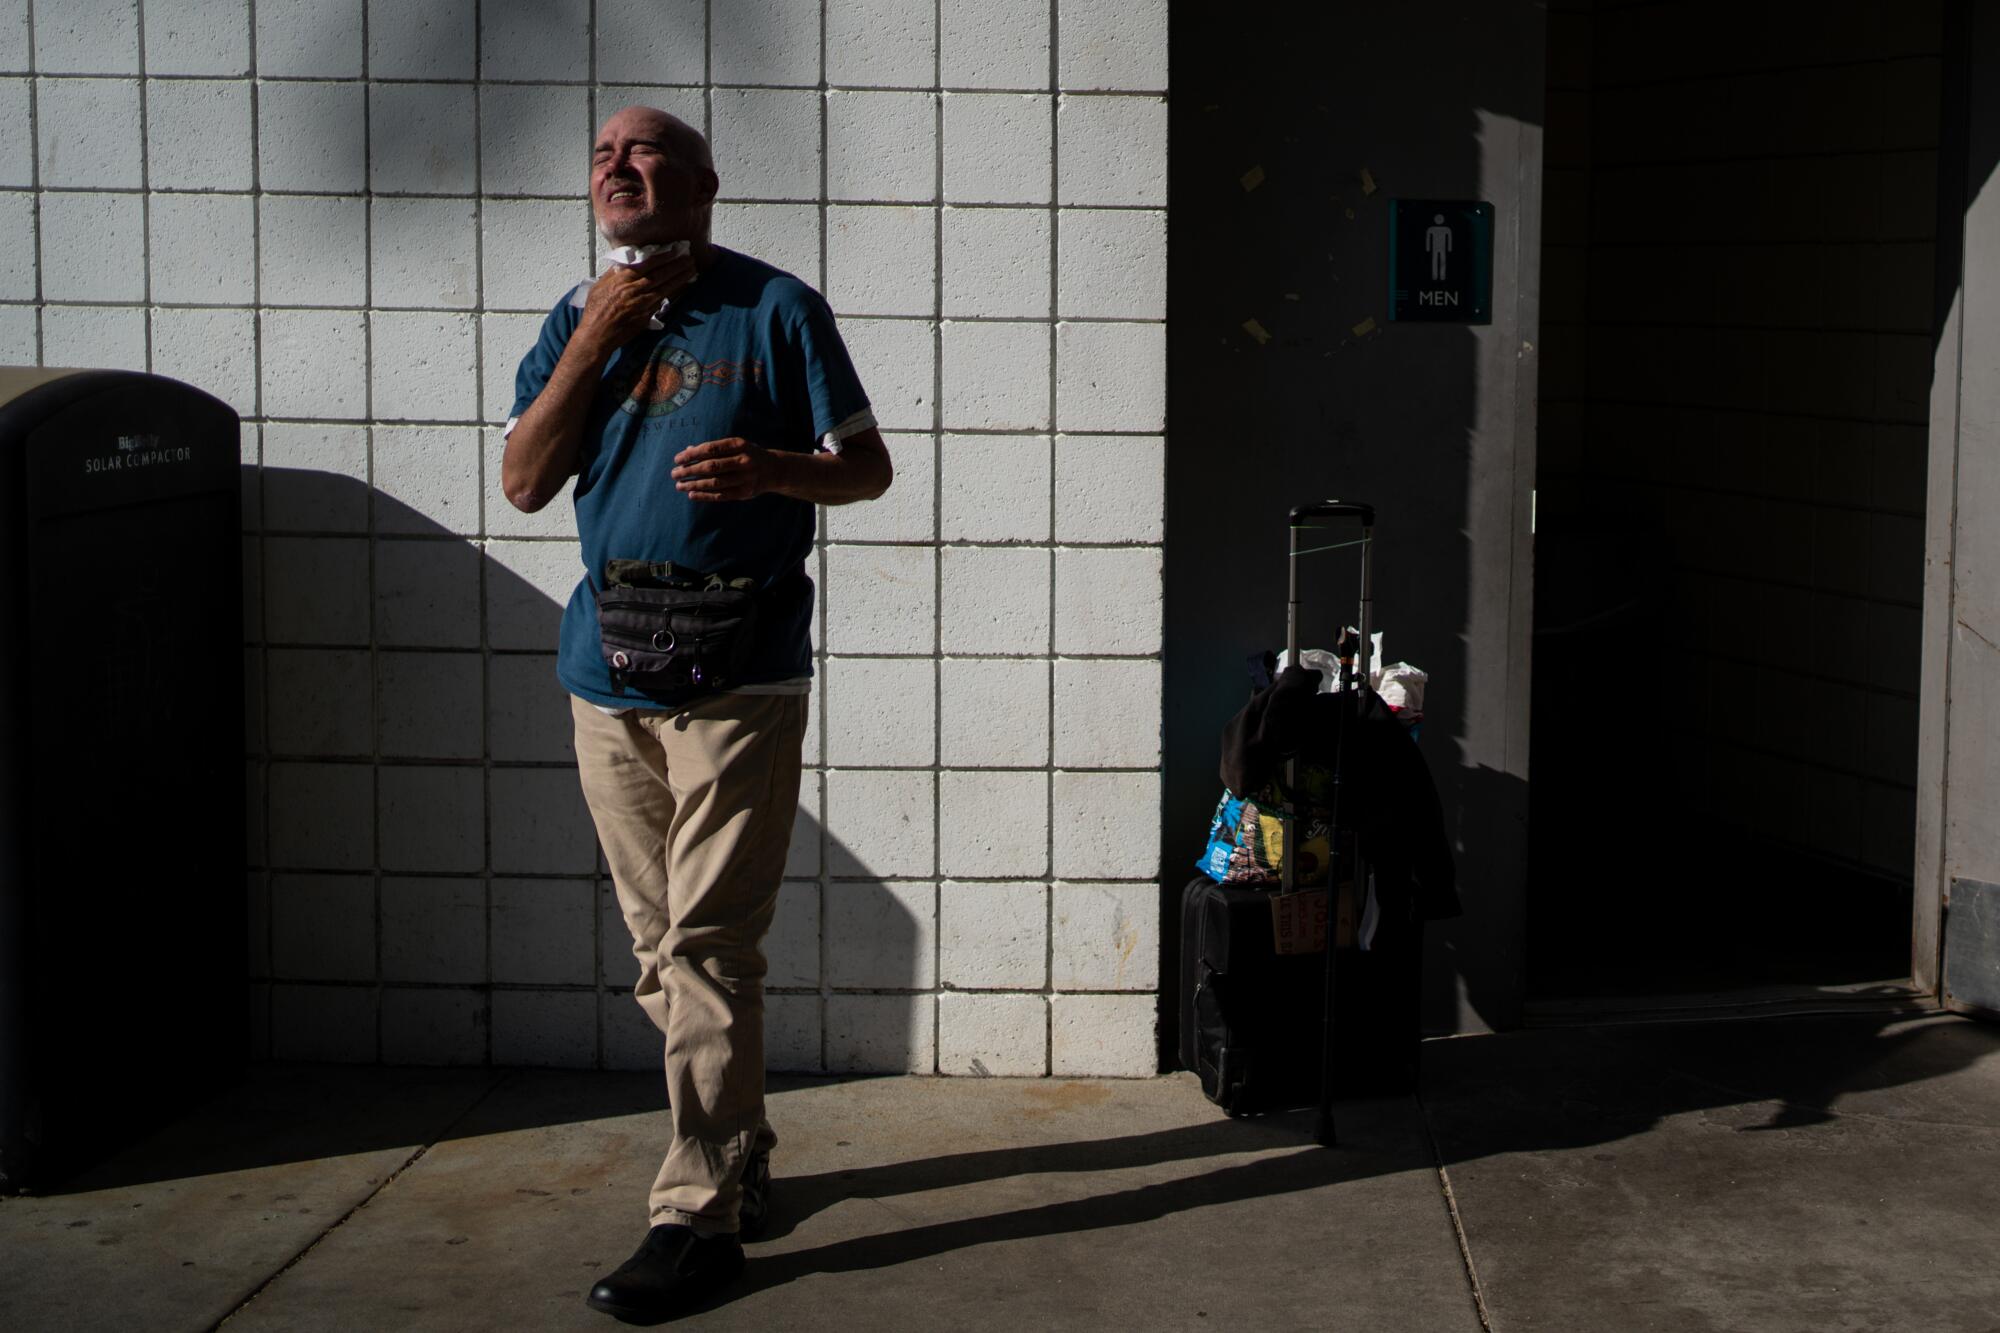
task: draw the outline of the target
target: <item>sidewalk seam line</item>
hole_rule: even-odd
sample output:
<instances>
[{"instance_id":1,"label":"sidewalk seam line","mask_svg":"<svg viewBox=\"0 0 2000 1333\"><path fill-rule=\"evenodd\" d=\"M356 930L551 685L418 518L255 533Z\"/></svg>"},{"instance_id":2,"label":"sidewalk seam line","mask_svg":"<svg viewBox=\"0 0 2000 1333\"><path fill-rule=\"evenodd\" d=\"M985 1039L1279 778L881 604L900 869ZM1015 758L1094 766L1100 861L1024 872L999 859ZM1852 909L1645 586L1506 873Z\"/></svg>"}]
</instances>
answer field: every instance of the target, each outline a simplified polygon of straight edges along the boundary
<instances>
[{"instance_id":1,"label":"sidewalk seam line","mask_svg":"<svg viewBox=\"0 0 2000 1333\"><path fill-rule=\"evenodd\" d=\"M1429 1121L1428 1112L1419 1093L1416 1100L1426 1139L1431 1151L1441 1190L1441 1196L1451 1222L1475 1311L1483 1330L1492 1333L1494 1326L1470 1248L1469 1241L1444 1159Z\"/></svg>"},{"instance_id":2,"label":"sidewalk seam line","mask_svg":"<svg viewBox=\"0 0 2000 1333\"><path fill-rule=\"evenodd\" d=\"M429 1141L421 1145L364 1197L310 1240L306 1245L262 1281L236 1305L208 1328L207 1333L215 1333L247 1308L281 1278L299 1264L324 1241L377 1198L386 1189L426 1156L431 1147L446 1139L457 1126L500 1087L513 1079L512 1072L507 1072L498 1077Z\"/></svg>"}]
</instances>

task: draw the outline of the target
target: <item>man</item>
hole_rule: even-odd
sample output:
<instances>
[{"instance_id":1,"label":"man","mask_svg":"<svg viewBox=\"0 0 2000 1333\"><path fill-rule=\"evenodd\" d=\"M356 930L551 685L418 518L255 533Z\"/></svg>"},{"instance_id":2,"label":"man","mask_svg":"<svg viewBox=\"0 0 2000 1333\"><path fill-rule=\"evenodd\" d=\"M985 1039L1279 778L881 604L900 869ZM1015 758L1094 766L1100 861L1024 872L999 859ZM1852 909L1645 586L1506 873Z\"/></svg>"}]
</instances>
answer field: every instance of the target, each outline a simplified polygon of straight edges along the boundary
<instances>
[{"instance_id":1,"label":"man","mask_svg":"<svg viewBox=\"0 0 2000 1333\"><path fill-rule=\"evenodd\" d=\"M588 1305L626 1319L655 1320L704 1299L742 1270L739 1230L756 1231L767 1216L772 1131L764 1117L763 958L797 803L809 676L814 507L877 497L892 481L889 457L825 300L795 277L709 242L718 179L703 135L665 112L630 106L608 119L593 142L590 189L598 230L615 248L605 274L558 302L520 368L502 465L502 490L519 510L545 506L571 478L585 570L562 619L557 675L571 696L579 774L642 970L634 996L662 1034L672 1139L649 1199L650 1231L631 1260L593 1287ZM688 621L718 596L754 605L754 616Z\"/></svg>"}]
</instances>

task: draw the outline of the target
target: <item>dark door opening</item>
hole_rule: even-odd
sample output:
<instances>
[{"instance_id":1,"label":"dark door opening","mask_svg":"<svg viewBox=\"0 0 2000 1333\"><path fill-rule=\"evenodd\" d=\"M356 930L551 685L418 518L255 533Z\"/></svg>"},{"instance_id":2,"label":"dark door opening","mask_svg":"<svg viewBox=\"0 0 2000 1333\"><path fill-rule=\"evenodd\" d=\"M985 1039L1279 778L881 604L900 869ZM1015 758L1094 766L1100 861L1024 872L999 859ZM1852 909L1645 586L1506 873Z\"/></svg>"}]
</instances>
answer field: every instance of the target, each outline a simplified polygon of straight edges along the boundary
<instances>
[{"instance_id":1,"label":"dark door opening","mask_svg":"<svg viewBox=\"0 0 2000 1333\"><path fill-rule=\"evenodd\" d=\"M1550 5L1536 553L1527 968L1530 1001L1893 985L1909 977L1926 457L1935 309L1943 17L1941 6L1820 5L1803 24L1795 7L1607 3Z\"/></svg>"}]
</instances>

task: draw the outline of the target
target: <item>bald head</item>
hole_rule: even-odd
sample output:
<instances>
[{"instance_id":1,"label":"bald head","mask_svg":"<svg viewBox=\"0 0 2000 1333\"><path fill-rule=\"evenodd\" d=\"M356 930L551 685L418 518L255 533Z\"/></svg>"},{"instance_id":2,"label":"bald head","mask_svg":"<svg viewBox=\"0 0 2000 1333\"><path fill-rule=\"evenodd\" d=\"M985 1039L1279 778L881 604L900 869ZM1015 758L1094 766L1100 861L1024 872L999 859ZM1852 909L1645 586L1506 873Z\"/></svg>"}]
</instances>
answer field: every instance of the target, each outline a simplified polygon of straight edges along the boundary
<instances>
[{"instance_id":1,"label":"bald head","mask_svg":"<svg viewBox=\"0 0 2000 1333\"><path fill-rule=\"evenodd\" d=\"M612 115L598 131L592 147L591 199L599 230L609 241L624 245L658 244L683 239L706 242L714 198L718 187L710 148L704 136L685 122L655 107L631 106Z\"/></svg>"},{"instance_id":2,"label":"bald head","mask_svg":"<svg viewBox=\"0 0 2000 1333\"><path fill-rule=\"evenodd\" d=\"M600 129L598 136L600 143L609 134L621 133L652 138L667 145L672 155L684 165L713 171L713 162L710 147L704 135L677 117L657 108L635 105L623 108L611 116Z\"/></svg>"}]
</instances>

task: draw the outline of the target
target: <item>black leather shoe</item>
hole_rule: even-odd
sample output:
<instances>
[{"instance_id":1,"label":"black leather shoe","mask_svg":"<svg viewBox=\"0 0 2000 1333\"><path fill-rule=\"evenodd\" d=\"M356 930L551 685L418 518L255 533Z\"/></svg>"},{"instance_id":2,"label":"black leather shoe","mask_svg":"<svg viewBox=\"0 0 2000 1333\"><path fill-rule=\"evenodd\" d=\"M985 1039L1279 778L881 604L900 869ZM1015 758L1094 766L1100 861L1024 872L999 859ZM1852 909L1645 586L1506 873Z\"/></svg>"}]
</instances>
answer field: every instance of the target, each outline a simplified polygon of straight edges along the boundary
<instances>
[{"instance_id":1,"label":"black leather shoe","mask_svg":"<svg viewBox=\"0 0 2000 1333\"><path fill-rule=\"evenodd\" d=\"M697 1306L742 1273L745 1258L736 1234L700 1238L684 1224L654 1225L632 1258L593 1287L586 1302L589 1307L628 1322L647 1323L659 1321Z\"/></svg>"},{"instance_id":2,"label":"black leather shoe","mask_svg":"<svg viewBox=\"0 0 2000 1333\"><path fill-rule=\"evenodd\" d=\"M761 1240L770 1223L771 1177L768 1153L756 1153L747 1160L741 1183L742 1193L739 1211L739 1234L742 1240L751 1241Z\"/></svg>"}]
</instances>

